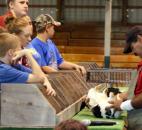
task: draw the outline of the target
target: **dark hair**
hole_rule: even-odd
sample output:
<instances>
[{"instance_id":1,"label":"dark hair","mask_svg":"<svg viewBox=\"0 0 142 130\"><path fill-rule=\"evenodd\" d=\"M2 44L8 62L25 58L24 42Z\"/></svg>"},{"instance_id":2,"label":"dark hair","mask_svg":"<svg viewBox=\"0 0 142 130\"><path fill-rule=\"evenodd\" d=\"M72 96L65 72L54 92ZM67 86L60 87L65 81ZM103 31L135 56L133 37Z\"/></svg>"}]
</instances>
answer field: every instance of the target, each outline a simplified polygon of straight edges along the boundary
<instances>
[{"instance_id":1,"label":"dark hair","mask_svg":"<svg viewBox=\"0 0 142 130\"><path fill-rule=\"evenodd\" d=\"M87 127L78 121L77 120L69 119L71 120L67 120L60 123L56 126L54 130L88 130Z\"/></svg>"},{"instance_id":2,"label":"dark hair","mask_svg":"<svg viewBox=\"0 0 142 130\"><path fill-rule=\"evenodd\" d=\"M137 38L138 35L142 35L142 26L135 26L129 30L126 35L126 45L125 45L123 53L128 53L132 52L131 44L134 42L137 42L138 39Z\"/></svg>"}]
</instances>

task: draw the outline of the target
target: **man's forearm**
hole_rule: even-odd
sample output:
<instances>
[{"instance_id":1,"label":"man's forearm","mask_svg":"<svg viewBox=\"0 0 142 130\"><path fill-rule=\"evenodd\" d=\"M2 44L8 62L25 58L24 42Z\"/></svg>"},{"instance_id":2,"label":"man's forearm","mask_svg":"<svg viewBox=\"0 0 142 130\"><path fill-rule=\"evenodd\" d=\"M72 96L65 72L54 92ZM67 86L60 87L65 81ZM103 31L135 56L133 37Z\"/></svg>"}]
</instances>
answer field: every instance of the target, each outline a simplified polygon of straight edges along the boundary
<instances>
[{"instance_id":1,"label":"man's forearm","mask_svg":"<svg viewBox=\"0 0 142 130\"><path fill-rule=\"evenodd\" d=\"M132 106L137 109L142 108L142 94L139 94L139 95L132 98Z\"/></svg>"}]
</instances>

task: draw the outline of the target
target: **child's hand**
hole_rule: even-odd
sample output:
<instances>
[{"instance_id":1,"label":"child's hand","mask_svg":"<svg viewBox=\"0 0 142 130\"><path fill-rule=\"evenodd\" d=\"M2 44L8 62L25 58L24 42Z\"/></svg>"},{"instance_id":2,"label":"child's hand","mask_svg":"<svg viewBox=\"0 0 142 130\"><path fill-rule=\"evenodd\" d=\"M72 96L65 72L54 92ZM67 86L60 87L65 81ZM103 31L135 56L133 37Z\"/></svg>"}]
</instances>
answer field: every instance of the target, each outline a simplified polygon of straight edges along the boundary
<instances>
[{"instance_id":1,"label":"child's hand","mask_svg":"<svg viewBox=\"0 0 142 130\"><path fill-rule=\"evenodd\" d=\"M75 68L75 70L77 70L82 76L86 74L86 71L84 67L79 65L77 65L73 68Z\"/></svg>"},{"instance_id":2,"label":"child's hand","mask_svg":"<svg viewBox=\"0 0 142 130\"><path fill-rule=\"evenodd\" d=\"M43 84L46 88L47 95L56 96L56 92L55 91L52 87L48 80L47 81L46 77Z\"/></svg>"},{"instance_id":3,"label":"child's hand","mask_svg":"<svg viewBox=\"0 0 142 130\"><path fill-rule=\"evenodd\" d=\"M13 58L12 59L13 61L17 61L19 59L24 56L31 55L32 54L30 50L28 49L22 49L24 50L17 51L15 52Z\"/></svg>"}]
</instances>

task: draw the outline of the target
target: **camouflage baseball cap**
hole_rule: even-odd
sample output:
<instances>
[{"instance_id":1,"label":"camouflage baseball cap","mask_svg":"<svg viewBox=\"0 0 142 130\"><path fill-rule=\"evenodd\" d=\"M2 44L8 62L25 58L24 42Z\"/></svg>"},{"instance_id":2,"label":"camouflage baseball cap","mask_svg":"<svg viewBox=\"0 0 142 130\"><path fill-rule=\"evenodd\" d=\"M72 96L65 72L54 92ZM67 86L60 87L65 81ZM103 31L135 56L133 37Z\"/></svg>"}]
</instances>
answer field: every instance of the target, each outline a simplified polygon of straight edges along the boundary
<instances>
[{"instance_id":1,"label":"camouflage baseball cap","mask_svg":"<svg viewBox=\"0 0 142 130\"><path fill-rule=\"evenodd\" d=\"M55 26L59 26L62 24L59 22L54 20L53 17L48 14L42 14L40 15L36 18L34 22L35 22L36 30L38 31L44 28L49 24L51 24Z\"/></svg>"}]
</instances>

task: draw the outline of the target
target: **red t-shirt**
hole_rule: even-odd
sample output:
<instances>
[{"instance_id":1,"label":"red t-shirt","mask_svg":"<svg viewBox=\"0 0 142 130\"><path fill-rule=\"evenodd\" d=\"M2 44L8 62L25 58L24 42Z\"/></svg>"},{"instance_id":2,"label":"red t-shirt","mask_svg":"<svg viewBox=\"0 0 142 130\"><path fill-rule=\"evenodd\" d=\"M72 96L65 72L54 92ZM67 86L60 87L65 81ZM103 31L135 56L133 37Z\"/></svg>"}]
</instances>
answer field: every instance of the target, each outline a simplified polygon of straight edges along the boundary
<instances>
[{"instance_id":1,"label":"red t-shirt","mask_svg":"<svg viewBox=\"0 0 142 130\"><path fill-rule=\"evenodd\" d=\"M12 16L13 15L10 11L5 14L1 16L0 17L0 27L5 27L5 21L8 16Z\"/></svg>"},{"instance_id":2,"label":"red t-shirt","mask_svg":"<svg viewBox=\"0 0 142 130\"><path fill-rule=\"evenodd\" d=\"M142 68L141 67L142 67L142 61L138 65L137 69L139 73L139 75L138 75L137 83L134 92L135 95L139 95L140 93L142 93ZM141 70L140 69L141 69Z\"/></svg>"}]
</instances>

